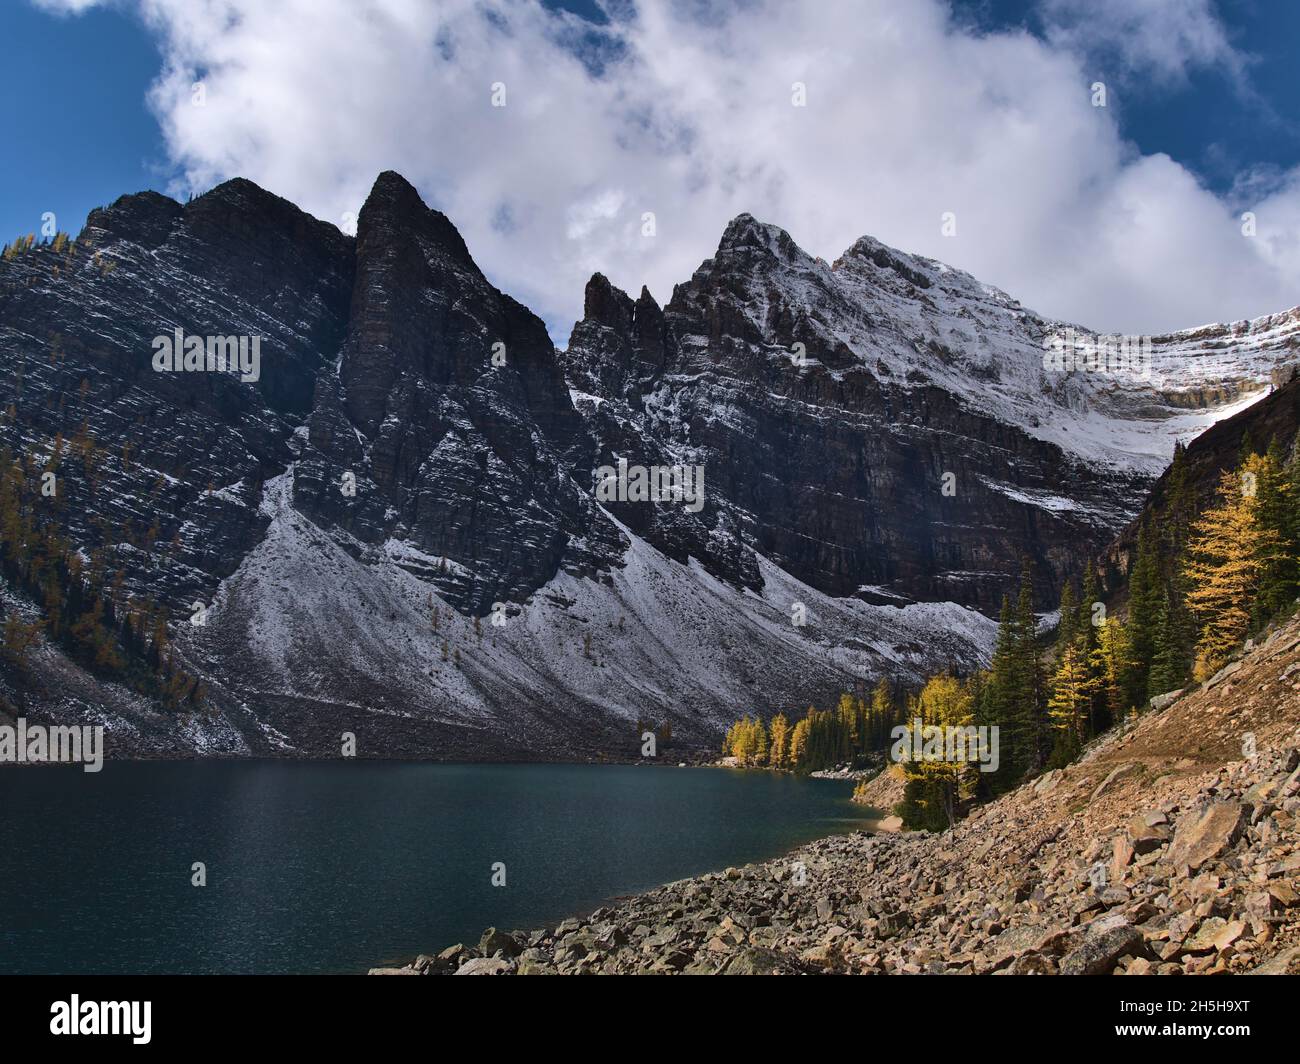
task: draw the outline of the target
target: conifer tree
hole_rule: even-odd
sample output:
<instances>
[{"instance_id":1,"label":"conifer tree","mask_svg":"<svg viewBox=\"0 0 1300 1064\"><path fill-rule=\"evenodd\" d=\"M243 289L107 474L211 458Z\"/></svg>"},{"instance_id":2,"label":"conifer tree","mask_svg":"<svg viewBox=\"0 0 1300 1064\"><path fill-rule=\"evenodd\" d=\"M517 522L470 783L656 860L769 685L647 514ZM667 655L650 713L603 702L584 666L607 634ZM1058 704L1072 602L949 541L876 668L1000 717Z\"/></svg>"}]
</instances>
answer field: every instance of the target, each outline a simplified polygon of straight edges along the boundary
<instances>
[{"instance_id":1,"label":"conifer tree","mask_svg":"<svg viewBox=\"0 0 1300 1064\"><path fill-rule=\"evenodd\" d=\"M870 705L871 739L869 749L877 750L887 747L891 731L896 722L896 715L893 692L887 679L881 677L872 692Z\"/></svg>"},{"instance_id":2,"label":"conifer tree","mask_svg":"<svg viewBox=\"0 0 1300 1064\"><path fill-rule=\"evenodd\" d=\"M1012 688L1013 710L1013 725L1017 732L1018 766L1022 773L1035 774L1040 770L1046 758L1045 689L1037 642L1037 626L1033 606L1033 589L1030 569L1027 559L1023 566L1015 619L1016 680Z\"/></svg>"},{"instance_id":3,"label":"conifer tree","mask_svg":"<svg viewBox=\"0 0 1300 1064\"><path fill-rule=\"evenodd\" d=\"M1148 681L1148 676L1155 651L1155 635L1158 618L1164 600L1164 583L1161 575L1156 535L1149 519L1143 521L1139 529L1135 555L1129 578L1129 594L1127 631L1131 647L1133 665L1129 672L1127 696L1131 703L1136 704L1144 699Z\"/></svg>"},{"instance_id":4,"label":"conifer tree","mask_svg":"<svg viewBox=\"0 0 1300 1064\"><path fill-rule=\"evenodd\" d=\"M1253 473L1256 495L1255 518L1260 527L1276 536L1276 548L1269 551L1265 559L1254 610L1253 627L1257 629L1294 603L1297 591L1297 568L1294 518L1296 501L1292 494L1292 482L1285 469L1282 448L1274 436L1265 455L1253 458L1247 464L1246 473Z\"/></svg>"},{"instance_id":5,"label":"conifer tree","mask_svg":"<svg viewBox=\"0 0 1300 1064\"><path fill-rule=\"evenodd\" d=\"M765 726L761 718L755 717L752 726L752 746L753 750L752 763L756 765L764 765L767 761L769 750L769 742Z\"/></svg>"},{"instance_id":6,"label":"conifer tree","mask_svg":"<svg viewBox=\"0 0 1300 1064\"><path fill-rule=\"evenodd\" d=\"M787 760L790 768L794 771L799 772L803 770L805 760L809 727L809 721L806 717L796 723L790 732L789 749Z\"/></svg>"},{"instance_id":7,"label":"conifer tree","mask_svg":"<svg viewBox=\"0 0 1300 1064\"><path fill-rule=\"evenodd\" d=\"M1078 607L1072 581L1067 579L1063 584L1060 596L1058 612L1059 616L1056 646L1056 659L1059 664L1066 648L1074 643L1078 632Z\"/></svg>"},{"instance_id":8,"label":"conifer tree","mask_svg":"<svg viewBox=\"0 0 1300 1064\"><path fill-rule=\"evenodd\" d=\"M959 680L947 673L930 678L917 698L915 714L922 722L923 736L909 739L906 748L922 747L923 755L920 760L908 759L903 762L907 780L903 805L911 814L912 826L939 830L955 825L959 805L972 795L978 771L978 751L965 747L958 751L955 741L950 745L945 739L949 729L964 729L973 725L973 700L969 689ZM926 728L944 729L938 738L926 738Z\"/></svg>"},{"instance_id":9,"label":"conifer tree","mask_svg":"<svg viewBox=\"0 0 1300 1064\"><path fill-rule=\"evenodd\" d=\"M1178 630L1176 618L1177 607L1171 595L1167 593L1157 619L1154 651L1146 695L1147 699L1181 688L1186 680L1190 655L1185 641Z\"/></svg>"},{"instance_id":10,"label":"conifer tree","mask_svg":"<svg viewBox=\"0 0 1300 1064\"><path fill-rule=\"evenodd\" d=\"M1097 682L1076 643L1065 647L1053 679L1048 711L1056 737L1051 763L1055 768L1070 762L1078 754L1088 737L1093 700Z\"/></svg>"},{"instance_id":11,"label":"conifer tree","mask_svg":"<svg viewBox=\"0 0 1300 1064\"><path fill-rule=\"evenodd\" d=\"M1099 628L1097 646L1093 653L1093 673L1099 685L1100 698L1094 701L1095 716L1091 722L1090 737L1096 736L1125 717L1134 706L1131 696L1133 688L1132 679L1135 663L1128 634L1125 628L1116 617L1109 617Z\"/></svg>"},{"instance_id":12,"label":"conifer tree","mask_svg":"<svg viewBox=\"0 0 1300 1064\"><path fill-rule=\"evenodd\" d=\"M1196 678L1205 679L1219 668L1250 631L1251 607L1262 578L1280 545L1276 530L1266 528L1258 521L1258 491L1248 491L1249 482L1238 473L1223 473L1215 502L1194 524L1184 568L1190 583L1186 603L1200 625L1195 671ZM1251 465L1259 459L1251 458L1247 464Z\"/></svg>"},{"instance_id":13,"label":"conifer tree","mask_svg":"<svg viewBox=\"0 0 1300 1064\"><path fill-rule=\"evenodd\" d=\"M778 714L771 720L770 731L770 740L769 763L773 769L784 769L787 765L787 751L789 736L789 724L785 714Z\"/></svg>"},{"instance_id":14,"label":"conifer tree","mask_svg":"<svg viewBox=\"0 0 1300 1064\"><path fill-rule=\"evenodd\" d=\"M980 725L997 726L1000 732L1001 752L999 768L987 782L992 793L1001 793L1015 785L1019 777L1019 768L1024 759L1019 749L1020 739L1013 712L1015 689L1017 685L1017 645L1015 621L1009 597L1004 595L1000 612L996 640L979 715Z\"/></svg>"}]
</instances>

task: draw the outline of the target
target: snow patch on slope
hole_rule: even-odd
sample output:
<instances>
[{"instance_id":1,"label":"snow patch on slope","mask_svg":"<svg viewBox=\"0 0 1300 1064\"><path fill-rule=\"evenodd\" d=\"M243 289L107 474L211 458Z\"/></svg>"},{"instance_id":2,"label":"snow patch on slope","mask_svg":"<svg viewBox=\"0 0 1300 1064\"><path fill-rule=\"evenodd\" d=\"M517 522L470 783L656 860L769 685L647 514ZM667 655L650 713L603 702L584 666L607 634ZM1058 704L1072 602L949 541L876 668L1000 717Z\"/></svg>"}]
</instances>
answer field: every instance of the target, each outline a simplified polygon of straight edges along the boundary
<instances>
[{"instance_id":1,"label":"snow patch on slope","mask_svg":"<svg viewBox=\"0 0 1300 1064\"><path fill-rule=\"evenodd\" d=\"M328 534L292 508L292 471L267 483L263 511L272 519L265 538L216 595L207 628L185 634L197 655L225 660L225 674L238 677L238 694L256 710L260 699L295 698L346 714L382 713L410 716L498 736L524 753L537 753L566 738L627 733L636 720L672 720L675 735L711 741L717 730L743 712L794 711L886 674L915 681L946 664L966 669L987 662L997 625L976 611L949 602L886 606L825 596L761 557L762 593L740 590L715 578L695 562L678 564L620 525L629 545L621 568L593 576L562 571L524 603L510 604L504 626L459 615L408 568L409 558L391 547L367 547L337 532ZM806 610L806 625L792 623L792 608L800 602Z\"/></svg>"}]
</instances>

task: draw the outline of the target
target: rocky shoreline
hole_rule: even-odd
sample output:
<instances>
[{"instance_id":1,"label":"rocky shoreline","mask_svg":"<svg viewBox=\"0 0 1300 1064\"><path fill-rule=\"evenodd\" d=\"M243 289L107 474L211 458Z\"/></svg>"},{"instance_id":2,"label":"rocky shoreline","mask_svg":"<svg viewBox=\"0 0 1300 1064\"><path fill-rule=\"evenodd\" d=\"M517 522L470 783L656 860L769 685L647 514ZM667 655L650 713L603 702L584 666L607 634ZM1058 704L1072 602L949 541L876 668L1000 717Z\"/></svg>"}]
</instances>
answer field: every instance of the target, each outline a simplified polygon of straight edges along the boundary
<instances>
[{"instance_id":1,"label":"rocky shoreline","mask_svg":"<svg viewBox=\"0 0 1300 1064\"><path fill-rule=\"evenodd\" d=\"M672 883L549 928L510 933L490 927L475 945L457 944L398 968L371 969L374 974L759 974L763 973L960 974L1180 974L1300 972L1300 702L1300 629L1294 625L1247 658L1233 675L1152 712L1105 738L1072 766L1052 772L976 811L945 833L858 833L815 841L781 858Z\"/></svg>"}]
</instances>

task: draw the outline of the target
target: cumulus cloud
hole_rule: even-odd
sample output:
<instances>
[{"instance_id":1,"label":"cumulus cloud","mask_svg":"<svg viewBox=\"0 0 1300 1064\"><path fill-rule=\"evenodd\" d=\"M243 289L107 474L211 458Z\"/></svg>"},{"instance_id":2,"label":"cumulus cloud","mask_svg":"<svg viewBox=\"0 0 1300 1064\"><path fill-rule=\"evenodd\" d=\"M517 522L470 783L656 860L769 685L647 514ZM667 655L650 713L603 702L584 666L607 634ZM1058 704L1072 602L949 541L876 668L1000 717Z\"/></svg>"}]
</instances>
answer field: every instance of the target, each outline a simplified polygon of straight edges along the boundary
<instances>
[{"instance_id":1,"label":"cumulus cloud","mask_svg":"<svg viewBox=\"0 0 1300 1064\"><path fill-rule=\"evenodd\" d=\"M1045 39L1023 31L987 33L956 22L941 0L788 4L770 0L609 2L609 25L599 28L526 0L137 0L166 57L150 98L185 193L240 174L341 225L357 212L377 171L396 168L452 218L492 280L544 316L561 342L580 311L584 282L597 269L635 293L644 282L661 301L713 250L726 221L743 210L782 226L807 250L831 260L862 234L961 266L1045 313L1110 331L1150 332L1272 312L1300 302L1300 175L1241 185L1258 196L1219 199L1168 156L1144 156L1120 136L1111 109L1092 106L1085 54L1099 31L1056 0ZM1207 5L1148 0L1124 37L1127 63L1155 63L1168 80L1190 64L1227 62L1231 48ZM1257 236L1243 236L1239 214L1255 211ZM943 235L944 213L956 215L956 234ZM1129 10L1133 0L1102 0L1102 7Z\"/></svg>"},{"instance_id":2,"label":"cumulus cloud","mask_svg":"<svg viewBox=\"0 0 1300 1064\"><path fill-rule=\"evenodd\" d=\"M1103 57L1121 74L1171 84L1183 82L1190 71L1213 66L1241 84L1250 58L1233 45L1210 0L1041 0L1040 9L1051 44L1077 50L1091 57Z\"/></svg>"}]
</instances>

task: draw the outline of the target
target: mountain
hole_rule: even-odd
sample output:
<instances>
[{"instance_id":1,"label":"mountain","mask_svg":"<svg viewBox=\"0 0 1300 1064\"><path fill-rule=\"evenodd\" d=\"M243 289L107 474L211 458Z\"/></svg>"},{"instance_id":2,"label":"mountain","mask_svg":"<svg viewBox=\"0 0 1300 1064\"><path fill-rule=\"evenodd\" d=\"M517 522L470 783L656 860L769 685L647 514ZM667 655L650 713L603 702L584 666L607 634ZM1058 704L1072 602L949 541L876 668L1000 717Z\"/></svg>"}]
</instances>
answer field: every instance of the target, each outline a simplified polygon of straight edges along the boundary
<instances>
[{"instance_id":1,"label":"mountain","mask_svg":"<svg viewBox=\"0 0 1300 1064\"><path fill-rule=\"evenodd\" d=\"M1286 455L1292 454L1300 428L1300 377L1290 373L1277 373L1274 379L1281 383L1259 401L1214 425L1189 443L1182 454L1185 474L1198 513L1211 505L1219 488L1222 474L1238 466L1246 440L1262 452L1275 438ZM1154 483L1139 513L1116 537L1101 555L1099 567L1108 591L1127 590L1124 579L1136 550L1140 524L1149 520L1160 526L1168 505L1170 473L1168 468Z\"/></svg>"},{"instance_id":2,"label":"mountain","mask_svg":"<svg viewBox=\"0 0 1300 1064\"><path fill-rule=\"evenodd\" d=\"M540 319L487 280L451 222L394 172L379 175L350 238L245 180L231 180L184 205L144 192L92 213L76 241L9 249L0 265L1 446L24 460L25 514L68 546L51 572L84 571L114 619L156 608L168 622L168 652L204 694L166 701L48 638L0 668L0 692L13 714L104 721L119 752L337 753L343 732L355 734L360 756L534 758L635 752L640 722L671 722L676 743L713 746L723 725L741 713L799 709L887 675L909 682L946 665L968 669L988 656L999 601L1030 557L1041 606L1132 518L1175 445L1262 396L1274 370L1292 357L1300 312L1153 338L1144 375L1056 371L1043 362L1052 337L1092 334L1044 319L966 273L862 238L832 265L805 254L784 231L742 214L728 225L717 250L661 308L645 289L635 300L596 274L566 350L556 352ZM159 350L219 337L261 359L234 372L158 371ZM651 502L609 496L613 469L629 484L639 467L702 471L702 494ZM72 606L26 589L11 575L2 597L6 614L32 619ZM34 489L41 472L55 472L59 489L48 500Z\"/></svg>"}]
</instances>

